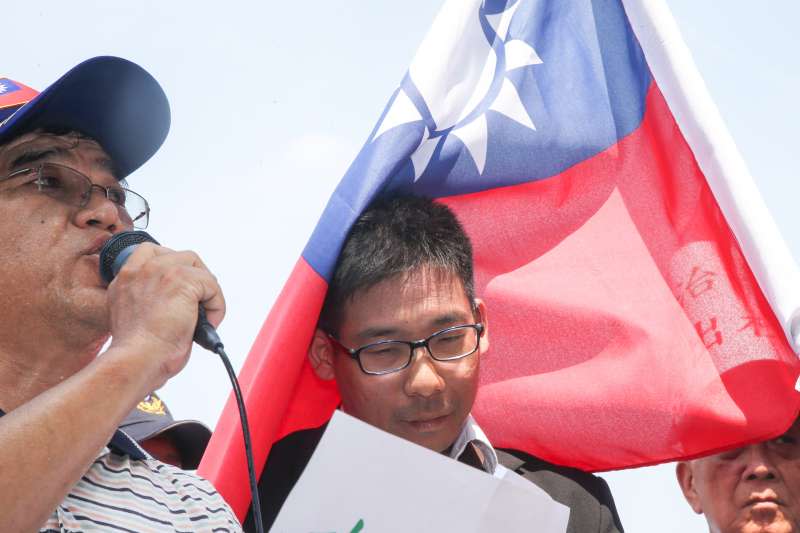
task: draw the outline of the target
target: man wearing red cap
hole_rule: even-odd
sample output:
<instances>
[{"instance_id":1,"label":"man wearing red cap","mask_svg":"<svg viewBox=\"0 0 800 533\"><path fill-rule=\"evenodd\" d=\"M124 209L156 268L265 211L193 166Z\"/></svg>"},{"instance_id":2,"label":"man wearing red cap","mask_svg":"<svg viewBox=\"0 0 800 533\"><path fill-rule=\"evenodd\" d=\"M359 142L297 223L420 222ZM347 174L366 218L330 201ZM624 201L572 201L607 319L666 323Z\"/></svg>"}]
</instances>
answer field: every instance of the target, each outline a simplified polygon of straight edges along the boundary
<instances>
[{"instance_id":1,"label":"man wearing red cap","mask_svg":"<svg viewBox=\"0 0 800 533\"><path fill-rule=\"evenodd\" d=\"M92 530L154 531L241 530L229 508L207 481L152 458L117 427L139 401L181 370L188 360L200 302L205 306L209 321L216 326L224 315L225 303L217 281L193 252L174 252L152 244L140 244L109 287L102 282L98 272L99 250L114 233L147 226L149 205L122 180L154 154L167 134L170 119L168 102L159 84L139 66L119 58L99 57L80 64L40 94L14 81L0 77L0 303L4 311L0 327L0 495L6 504L0 514L2 531L79 531ZM96 357L110 336L114 339L101 357Z\"/></svg>"}]
</instances>

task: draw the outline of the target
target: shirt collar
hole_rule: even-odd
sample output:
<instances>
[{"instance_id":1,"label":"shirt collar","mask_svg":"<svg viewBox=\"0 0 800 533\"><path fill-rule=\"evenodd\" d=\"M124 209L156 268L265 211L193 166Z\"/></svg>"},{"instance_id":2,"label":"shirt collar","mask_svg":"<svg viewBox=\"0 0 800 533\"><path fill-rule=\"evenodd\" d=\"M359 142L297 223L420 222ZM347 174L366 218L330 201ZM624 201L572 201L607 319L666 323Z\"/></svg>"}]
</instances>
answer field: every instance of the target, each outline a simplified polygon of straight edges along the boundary
<instances>
[{"instance_id":1,"label":"shirt collar","mask_svg":"<svg viewBox=\"0 0 800 533\"><path fill-rule=\"evenodd\" d=\"M121 430L117 429L108 445L110 450L118 455L128 455L131 459L138 460L144 460L150 457L144 449L131 437Z\"/></svg>"},{"instance_id":2,"label":"shirt collar","mask_svg":"<svg viewBox=\"0 0 800 533\"><path fill-rule=\"evenodd\" d=\"M465 421L460 433L458 437L452 446L449 455L452 458L457 459L463 454L469 444L471 444L478 449L483 458L482 465L483 469L490 474L494 474L498 461L496 453L485 434L474 419L470 414Z\"/></svg>"}]
</instances>

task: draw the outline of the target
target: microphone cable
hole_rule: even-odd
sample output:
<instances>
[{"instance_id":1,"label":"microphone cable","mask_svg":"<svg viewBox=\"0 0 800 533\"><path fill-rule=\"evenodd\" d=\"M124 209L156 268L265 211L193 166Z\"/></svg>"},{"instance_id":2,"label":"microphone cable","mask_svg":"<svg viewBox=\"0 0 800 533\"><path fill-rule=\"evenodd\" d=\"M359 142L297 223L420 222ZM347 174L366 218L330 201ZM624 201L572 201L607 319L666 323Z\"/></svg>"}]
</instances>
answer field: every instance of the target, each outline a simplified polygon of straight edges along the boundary
<instances>
[{"instance_id":1,"label":"microphone cable","mask_svg":"<svg viewBox=\"0 0 800 533\"><path fill-rule=\"evenodd\" d=\"M251 495L251 504L254 522L257 533L264 533L257 479L256 479L249 426L245 405L237 377L235 372L225 351L222 343L218 341L212 349L221 359L230 379L239 411L247 463L248 473Z\"/></svg>"},{"instance_id":2,"label":"microphone cable","mask_svg":"<svg viewBox=\"0 0 800 533\"><path fill-rule=\"evenodd\" d=\"M224 350L223 344L215 329L208 321L204 307L201 302L198 306L198 318L193 338L197 344L219 355L230 378L239 411L250 485L252 511L257 533L263 533L263 526L258 488L254 465L249 427L245 405L237 377L228 357ZM99 272L101 277L105 282L110 284L129 257L135 250L138 245L147 242L159 245L158 241L145 231L123 231L112 236L103 246L99 253Z\"/></svg>"}]
</instances>

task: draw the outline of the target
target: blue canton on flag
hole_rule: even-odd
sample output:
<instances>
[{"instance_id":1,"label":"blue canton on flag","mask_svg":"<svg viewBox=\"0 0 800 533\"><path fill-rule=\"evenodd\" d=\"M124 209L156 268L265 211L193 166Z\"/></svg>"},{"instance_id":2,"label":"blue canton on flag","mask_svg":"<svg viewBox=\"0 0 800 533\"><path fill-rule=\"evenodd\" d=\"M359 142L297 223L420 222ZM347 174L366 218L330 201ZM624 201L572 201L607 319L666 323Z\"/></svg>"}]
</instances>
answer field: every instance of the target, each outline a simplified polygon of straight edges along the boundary
<instances>
[{"instance_id":1,"label":"blue canton on flag","mask_svg":"<svg viewBox=\"0 0 800 533\"><path fill-rule=\"evenodd\" d=\"M6 78L0 78L0 95L2 95L17 91L22 88L16 84L12 81Z\"/></svg>"},{"instance_id":2,"label":"blue canton on flag","mask_svg":"<svg viewBox=\"0 0 800 533\"><path fill-rule=\"evenodd\" d=\"M446 2L371 135L340 183L302 255L325 279L331 274L345 233L365 205L378 194L391 192L410 193L437 198L466 194L549 178L613 146L637 128L644 114L645 101L652 79L639 44L634 37L621 2L526 0L464 0ZM569 21L556 31L551 21Z\"/></svg>"}]
</instances>

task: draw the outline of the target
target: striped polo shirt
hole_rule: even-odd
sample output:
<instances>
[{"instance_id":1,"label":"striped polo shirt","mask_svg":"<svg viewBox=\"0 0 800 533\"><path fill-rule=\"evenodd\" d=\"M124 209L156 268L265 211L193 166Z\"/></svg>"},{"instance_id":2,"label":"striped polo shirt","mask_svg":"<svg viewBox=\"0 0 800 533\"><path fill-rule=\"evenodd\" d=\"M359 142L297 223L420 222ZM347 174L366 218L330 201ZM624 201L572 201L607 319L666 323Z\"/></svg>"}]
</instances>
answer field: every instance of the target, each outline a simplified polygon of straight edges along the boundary
<instances>
[{"instance_id":1,"label":"striped polo shirt","mask_svg":"<svg viewBox=\"0 0 800 533\"><path fill-rule=\"evenodd\" d=\"M99 531L140 533L151 532L242 532L241 527L232 511L210 483L195 474L161 462L151 457L131 438L118 429L109 444L102 450L89 468L41 528L40 532L58 532Z\"/></svg>"}]
</instances>

